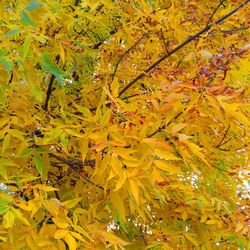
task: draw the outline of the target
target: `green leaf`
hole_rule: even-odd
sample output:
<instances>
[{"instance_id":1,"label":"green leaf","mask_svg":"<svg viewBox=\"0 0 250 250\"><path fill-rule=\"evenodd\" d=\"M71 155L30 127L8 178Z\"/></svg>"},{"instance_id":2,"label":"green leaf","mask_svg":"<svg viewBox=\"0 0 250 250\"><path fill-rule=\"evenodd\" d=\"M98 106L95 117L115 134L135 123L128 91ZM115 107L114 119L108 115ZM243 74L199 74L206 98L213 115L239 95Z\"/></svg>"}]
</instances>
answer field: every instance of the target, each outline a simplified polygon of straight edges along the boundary
<instances>
[{"instance_id":1,"label":"green leaf","mask_svg":"<svg viewBox=\"0 0 250 250\"><path fill-rule=\"evenodd\" d=\"M35 24L31 19L26 11L22 11L22 13L21 22L26 25L31 26L35 26Z\"/></svg>"},{"instance_id":2,"label":"green leaf","mask_svg":"<svg viewBox=\"0 0 250 250\"><path fill-rule=\"evenodd\" d=\"M39 2L32 0L26 7L25 9L31 12L32 11L33 11L41 6L42 4Z\"/></svg>"},{"instance_id":3,"label":"green leaf","mask_svg":"<svg viewBox=\"0 0 250 250\"><path fill-rule=\"evenodd\" d=\"M10 30L10 31L6 33L5 37L10 37L11 36L19 33L22 32L22 29L12 29L14 30Z\"/></svg>"},{"instance_id":4,"label":"green leaf","mask_svg":"<svg viewBox=\"0 0 250 250\"><path fill-rule=\"evenodd\" d=\"M43 54L41 59L42 63L44 66L44 70L48 71L49 72L54 75L57 79L61 86L63 85L63 72L55 65L50 61L48 57L50 56L46 53L47 54Z\"/></svg>"},{"instance_id":5,"label":"green leaf","mask_svg":"<svg viewBox=\"0 0 250 250\"><path fill-rule=\"evenodd\" d=\"M42 160L42 157L37 155L35 156L34 157L34 163L37 170L41 176L44 176L44 168Z\"/></svg>"},{"instance_id":6,"label":"green leaf","mask_svg":"<svg viewBox=\"0 0 250 250\"><path fill-rule=\"evenodd\" d=\"M40 102L44 101L43 100L43 95L39 87L38 86L34 86L32 89L32 91L36 99Z\"/></svg>"},{"instance_id":7,"label":"green leaf","mask_svg":"<svg viewBox=\"0 0 250 250\"><path fill-rule=\"evenodd\" d=\"M26 57L30 47L30 41L31 43L30 35L29 35L27 36L26 37L24 41L22 53L23 52L22 54L24 59Z\"/></svg>"},{"instance_id":8,"label":"green leaf","mask_svg":"<svg viewBox=\"0 0 250 250\"><path fill-rule=\"evenodd\" d=\"M1 154L2 152L2 155L9 146L11 137L10 138L10 134L6 134L8 135L5 135L3 142Z\"/></svg>"},{"instance_id":9,"label":"green leaf","mask_svg":"<svg viewBox=\"0 0 250 250\"><path fill-rule=\"evenodd\" d=\"M0 64L2 64L7 72L8 72L9 75L14 66L13 62L10 61L4 58L0 61Z\"/></svg>"}]
</instances>

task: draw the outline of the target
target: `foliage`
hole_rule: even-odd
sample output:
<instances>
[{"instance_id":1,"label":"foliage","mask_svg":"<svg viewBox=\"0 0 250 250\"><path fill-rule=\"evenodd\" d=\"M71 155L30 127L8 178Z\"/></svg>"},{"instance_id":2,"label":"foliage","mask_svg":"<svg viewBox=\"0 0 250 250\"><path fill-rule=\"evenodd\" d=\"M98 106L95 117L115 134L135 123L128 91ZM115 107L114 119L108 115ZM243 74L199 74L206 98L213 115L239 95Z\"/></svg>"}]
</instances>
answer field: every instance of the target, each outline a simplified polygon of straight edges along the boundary
<instances>
[{"instance_id":1,"label":"foliage","mask_svg":"<svg viewBox=\"0 0 250 250\"><path fill-rule=\"evenodd\" d=\"M0 75L0 180L2 187L0 194L0 208L1 218L0 235L0 249L173 249L249 249L249 185L247 191L249 123L249 36L249 1L235 0L228 1L166 0L91 0L87 1L59 0L1 0L0 5L1 22Z\"/></svg>"}]
</instances>

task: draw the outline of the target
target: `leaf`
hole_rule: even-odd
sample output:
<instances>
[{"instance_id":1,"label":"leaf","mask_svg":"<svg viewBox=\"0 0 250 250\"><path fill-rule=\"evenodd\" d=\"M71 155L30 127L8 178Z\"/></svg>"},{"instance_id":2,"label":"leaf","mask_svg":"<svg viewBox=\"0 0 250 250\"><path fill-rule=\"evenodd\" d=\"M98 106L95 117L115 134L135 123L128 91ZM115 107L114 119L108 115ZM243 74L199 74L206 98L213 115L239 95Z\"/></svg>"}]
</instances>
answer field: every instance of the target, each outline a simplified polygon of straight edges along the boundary
<instances>
[{"instance_id":1,"label":"leaf","mask_svg":"<svg viewBox=\"0 0 250 250\"><path fill-rule=\"evenodd\" d=\"M26 10L31 12L32 11L36 10L38 8L42 5L41 3L34 0L32 0L25 8Z\"/></svg>"},{"instance_id":2,"label":"leaf","mask_svg":"<svg viewBox=\"0 0 250 250\"><path fill-rule=\"evenodd\" d=\"M62 43L60 43L60 56L62 60L63 63L65 63L65 50Z\"/></svg>"},{"instance_id":3,"label":"leaf","mask_svg":"<svg viewBox=\"0 0 250 250\"><path fill-rule=\"evenodd\" d=\"M55 76L61 86L63 86L63 71L62 71L55 65L49 60L49 54L47 53L43 53L41 59L41 61L44 66L44 70L48 71L49 72Z\"/></svg>"},{"instance_id":4,"label":"leaf","mask_svg":"<svg viewBox=\"0 0 250 250\"><path fill-rule=\"evenodd\" d=\"M64 229L67 229L69 227L69 223L65 220L60 218L52 218L53 222L57 225L57 227Z\"/></svg>"},{"instance_id":5,"label":"leaf","mask_svg":"<svg viewBox=\"0 0 250 250\"><path fill-rule=\"evenodd\" d=\"M6 33L5 37L8 37L18 34L24 30L21 29L14 29L10 30L10 31Z\"/></svg>"},{"instance_id":6,"label":"leaf","mask_svg":"<svg viewBox=\"0 0 250 250\"><path fill-rule=\"evenodd\" d=\"M208 163L203 154L202 152L201 154L202 149L198 146L195 144L191 142L186 141L185 143L195 155L199 157L205 164L212 168L212 166Z\"/></svg>"},{"instance_id":7,"label":"leaf","mask_svg":"<svg viewBox=\"0 0 250 250\"><path fill-rule=\"evenodd\" d=\"M77 199L70 200L63 202L62 201L63 206L64 206L68 209L75 207L82 199L83 198L75 198Z\"/></svg>"},{"instance_id":8,"label":"leaf","mask_svg":"<svg viewBox=\"0 0 250 250\"><path fill-rule=\"evenodd\" d=\"M44 168L43 164L42 157L38 155L35 155L33 161L34 159L34 163L37 170L42 177L44 176Z\"/></svg>"},{"instance_id":9,"label":"leaf","mask_svg":"<svg viewBox=\"0 0 250 250\"><path fill-rule=\"evenodd\" d=\"M8 178L8 176L6 166L0 166L0 174L6 181Z\"/></svg>"},{"instance_id":10,"label":"leaf","mask_svg":"<svg viewBox=\"0 0 250 250\"><path fill-rule=\"evenodd\" d=\"M11 210L15 216L18 220L24 223L24 224L29 226L30 224L28 221L21 212L21 211L12 207Z\"/></svg>"},{"instance_id":11,"label":"leaf","mask_svg":"<svg viewBox=\"0 0 250 250\"><path fill-rule=\"evenodd\" d=\"M125 221L126 221L126 215L124 203L123 201L117 192L112 192L110 195L110 199L112 203L112 204L117 211L120 215L122 220Z\"/></svg>"},{"instance_id":12,"label":"leaf","mask_svg":"<svg viewBox=\"0 0 250 250\"><path fill-rule=\"evenodd\" d=\"M30 35L27 35L25 38L23 45L22 54L23 58L25 59L29 50L31 41L31 39Z\"/></svg>"},{"instance_id":13,"label":"leaf","mask_svg":"<svg viewBox=\"0 0 250 250\"><path fill-rule=\"evenodd\" d=\"M61 239L65 237L68 233L68 230L67 230L60 229L56 231L54 235L54 238L57 239Z\"/></svg>"},{"instance_id":14,"label":"leaf","mask_svg":"<svg viewBox=\"0 0 250 250\"><path fill-rule=\"evenodd\" d=\"M5 135L3 142L1 153L3 154L5 151L9 146L11 137L9 133Z\"/></svg>"},{"instance_id":15,"label":"leaf","mask_svg":"<svg viewBox=\"0 0 250 250\"><path fill-rule=\"evenodd\" d=\"M207 220L205 223L209 225L213 225L218 223L220 221L216 220Z\"/></svg>"},{"instance_id":16,"label":"leaf","mask_svg":"<svg viewBox=\"0 0 250 250\"><path fill-rule=\"evenodd\" d=\"M240 231L244 228L244 224L243 223L239 223L236 225L235 232L239 232Z\"/></svg>"},{"instance_id":17,"label":"leaf","mask_svg":"<svg viewBox=\"0 0 250 250\"><path fill-rule=\"evenodd\" d=\"M165 150L163 150L158 148L156 149L155 149L154 153L159 157L163 159L170 160L181 160L181 159L177 157L172 153Z\"/></svg>"},{"instance_id":18,"label":"leaf","mask_svg":"<svg viewBox=\"0 0 250 250\"><path fill-rule=\"evenodd\" d=\"M136 181L132 179L129 180L130 188L131 192L135 199L138 205L139 205L139 190L138 185Z\"/></svg>"},{"instance_id":19,"label":"leaf","mask_svg":"<svg viewBox=\"0 0 250 250\"><path fill-rule=\"evenodd\" d=\"M41 184L37 184L34 186L32 187L35 188L49 192L53 192L59 190L58 188L53 188L55 187L48 186Z\"/></svg>"},{"instance_id":20,"label":"leaf","mask_svg":"<svg viewBox=\"0 0 250 250\"><path fill-rule=\"evenodd\" d=\"M190 234L186 234L185 236L191 243L197 247L199 246L199 244L197 240L192 236Z\"/></svg>"},{"instance_id":21,"label":"leaf","mask_svg":"<svg viewBox=\"0 0 250 250\"><path fill-rule=\"evenodd\" d=\"M15 215L9 210L4 214L3 219L3 224L4 228L11 228L14 224L15 219Z\"/></svg>"},{"instance_id":22,"label":"leaf","mask_svg":"<svg viewBox=\"0 0 250 250\"><path fill-rule=\"evenodd\" d=\"M93 240L89 235L86 230L85 230L81 227L77 225L72 225L73 228L87 238L91 241L93 241Z\"/></svg>"},{"instance_id":23,"label":"leaf","mask_svg":"<svg viewBox=\"0 0 250 250\"><path fill-rule=\"evenodd\" d=\"M0 158L0 166L19 166L17 164L10 160L8 160L4 158Z\"/></svg>"},{"instance_id":24,"label":"leaf","mask_svg":"<svg viewBox=\"0 0 250 250\"><path fill-rule=\"evenodd\" d=\"M69 247L69 250L76 250L77 248L77 244L75 240L71 235L71 234L68 233L64 238L65 241Z\"/></svg>"},{"instance_id":25,"label":"leaf","mask_svg":"<svg viewBox=\"0 0 250 250\"><path fill-rule=\"evenodd\" d=\"M162 160L155 160L154 162L157 167L172 174L177 174L181 173L181 169L178 167L170 164Z\"/></svg>"},{"instance_id":26,"label":"leaf","mask_svg":"<svg viewBox=\"0 0 250 250\"><path fill-rule=\"evenodd\" d=\"M35 24L31 19L29 16L29 15L24 9L22 12L21 21L22 23L28 26L35 26Z\"/></svg>"}]
</instances>

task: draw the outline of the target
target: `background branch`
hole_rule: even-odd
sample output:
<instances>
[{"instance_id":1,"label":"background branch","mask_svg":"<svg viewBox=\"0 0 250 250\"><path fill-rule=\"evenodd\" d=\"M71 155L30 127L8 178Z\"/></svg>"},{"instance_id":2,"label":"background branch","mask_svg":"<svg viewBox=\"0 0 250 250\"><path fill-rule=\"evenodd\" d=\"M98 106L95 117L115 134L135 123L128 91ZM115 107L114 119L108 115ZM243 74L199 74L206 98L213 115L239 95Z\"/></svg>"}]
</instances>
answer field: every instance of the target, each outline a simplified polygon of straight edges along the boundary
<instances>
[{"instance_id":1,"label":"background branch","mask_svg":"<svg viewBox=\"0 0 250 250\"><path fill-rule=\"evenodd\" d=\"M118 96L119 97L123 94L132 86L139 80L145 77L147 73L148 73L157 66L163 61L192 41L199 37L203 34L210 30L213 25L214 24L210 23L204 28L195 34L191 36L182 43L169 52L167 53L154 63L146 69L143 71L145 72L140 74L135 78L121 90ZM234 14L241 8L248 4L250 0L247 0L245 1L230 12L217 20L216 22L215 20L215 24L219 24Z\"/></svg>"}]
</instances>

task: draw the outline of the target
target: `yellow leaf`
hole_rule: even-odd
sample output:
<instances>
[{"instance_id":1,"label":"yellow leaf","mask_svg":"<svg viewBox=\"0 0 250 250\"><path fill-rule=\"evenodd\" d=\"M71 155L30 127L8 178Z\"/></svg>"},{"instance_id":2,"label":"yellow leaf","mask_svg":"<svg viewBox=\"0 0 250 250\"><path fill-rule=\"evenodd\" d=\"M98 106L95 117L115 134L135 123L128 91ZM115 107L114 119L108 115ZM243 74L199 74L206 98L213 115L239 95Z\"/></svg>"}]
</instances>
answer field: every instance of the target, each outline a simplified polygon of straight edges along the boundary
<instances>
[{"instance_id":1,"label":"yellow leaf","mask_svg":"<svg viewBox=\"0 0 250 250\"><path fill-rule=\"evenodd\" d=\"M68 224L65 220L58 218L52 218L53 222L60 228L64 229L68 228L69 224L69 222Z\"/></svg>"},{"instance_id":2,"label":"yellow leaf","mask_svg":"<svg viewBox=\"0 0 250 250\"><path fill-rule=\"evenodd\" d=\"M60 55L63 63L65 63L65 51L62 43L60 43Z\"/></svg>"},{"instance_id":3,"label":"yellow leaf","mask_svg":"<svg viewBox=\"0 0 250 250\"><path fill-rule=\"evenodd\" d=\"M212 56L212 54L207 50L200 50L199 53L202 57L207 58L211 58Z\"/></svg>"},{"instance_id":4,"label":"yellow leaf","mask_svg":"<svg viewBox=\"0 0 250 250\"><path fill-rule=\"evenodd\" d=\"M212 167L207 161L204 156L202 152L201 154L202 149L198 146L195 144L191 142L186 141L185 143L195 155L199 157L204 163L210 167Z\"/></svg>"},{"instance_id":5,"label":"yellow leaf","mask_svg":"<svg viewBox=\"0 0 250 250\"><path fill-rule=\"evenodd\" d=\"M209 225L213 225L218 223L220 221L216 220L207 220L205 223Z\"/></svg>"},{"instance_id":6,"label":"yellow leaf","mask_svg":"<svg viewBox=\"0 0 250 250\"><path fill-rule=\"evenodd\" d=\"M178 124L172 127L170 131L172 133L170 134L175 134L180 131L188 125L187 123L182 123Z\"/></svg>"},{"instance_id":7,"label":"yellow leaf","mask_svg":"<svg viewBox=\"0 0 250 250\"><path fill-rule=\"evenodd\" d=\"M200 222L205 222L206 221L208 216L206 215L208 214L203 214L200 220Z\"/></svg>"},{"instance_id":8,"label":"yellow leaf","mask_svg":"<svg viewBox=\"0 0 250 250\"><path fill-rule=\"evenodd\" d=\"M244 228L244 224L242 223L238 223L235 229L235 232L239 232L240 231Z\"/></svg>"},{"instance_id":9,"label":"yellow leaf","mask_svg":"<svg viewBox=\"0 0 250 250\"><path fill-rule=\"evenodd\" d=\"M5 158L0 158L0 166L19 166L17 164L10 160L4 159Z\"/></svg>"},{"instance_id":10,"label":"yellow leaf","mask_svg":"<svg viewBox=\"0 0 250 250\"><path fill-rule=\"evenodd\" d=\"M187 220L188 216L188 214L187 210L184 210L181 215L181 217L183 220L183 221Z\"/></svg>"},{"instance_id":11,"label":"yellow leaf","mask_svg":"<svg viewBox=\"0 0 250 250\"><path fill-rule=\"evenodd\" d=\"M10 138L10 134L7 134L4 138L2 148L1 154L2 152L2 155L9 146L11 137Z\"/></svg>"},{"instance_id":12,"label":"yellow leaf","mask_svg":"<svg viewBox=\"0 0 250 250\"><path fill-rule=\"evenodd\" d=\"M73 228L87 238L92 241L93 241L91 237L89 235L86 230L85 230L81 227L77 225L72 225Z\"/></svg>"},{"instance_id":13,"label":"yellow leaf","mask_svg":"<svg viewBox=\"0 0 250 250\"><path fill-rule=\"evenodd\" d=\"M112 204L119 213L121 217L125 222L126 218L126 213L123 201L117 192L112 192L110 195L110 197Z\"/></svg>"},{"instance_id":14,"label":"yellow leaf","mask_svg":"<svg viewBox=\"0 0 250 250\"><path fill-rule=\"evenodd\" d=\"M71 235L75 238L85 243L89 243L81 236L81 234L74 232L70 232Z\"/></svg>"},{"instance_id":15,"label":"yellow leaf","mask_svg":"<svg viewBox=\"0 0 250 250\"><path fill-rule=\"evenodd\" d=\"M15 219L15 215L9 210L4 214L3 219L3 224L4 228L9 228L13 226L14 224Z\"/></svg>"},{"instance_id":16,"label":"yellow leaf","mask_svg":"<svg viewBox=\"0 0 250 250\"><path fill-rule=\"evenodd\" d=\"M157 167L172 174L172 173L177 174L181 173L181 169L178 167L170 164L164 161L160 160L155 160L154 162Z\"/></svg>"},{"instance_id":17,"label":"yellow leaf","mask_svg":"<svg viewBox=\"0 0 250 250\"><path fill-rule=\"evenodd\" d=\"M54 235L54 238L57 239L61 239L65 237L68 233L68 231L66 230L60 229L56 231Z\"/></svg>"},{"instance_id":18,"label":"yellow leaf","mask_svg":"<svg viewBox=\"0 0 250 250\"><path fill-rule=\"evenodd\" d=\"M138 205L139 205L139 192L138 185L136 181L132 179L129 180L129 181L131 193L132 193Z\"/></svg>"},{"instance_id":19,"label":"yellow leaf","mask_svg":"<svg viewBox=\"0 0 250 250\"><path fill-rule=\"evenodd\" d=\"M54 191L59 190L59 189L49 186L48 186L41 184L37 184L32 188L36 188L42 190L50 192L48 191Z\"/></svg>"},{"instance_id":20,"label":"yellow leaf","mask_svg":"<svg viewBox=\"0 0 250 250\"><path fill-rule=\"evenodd\" d=\"M21 211L12 207L11 210L17 219L22 222L26 225L30 225L30 223L28 221L21 212Z\"/></svg>"},{"instance_id":21,"label":"yellow leaf","mask_svg":"<svg viewBox=\"0 0 250 250\"><path fill-rule=\"evenodd\" d=\"M72 208L83 199L81 198L75 198L77 199L70 200L63 202L62 201L63 206L64 206L69 209Z\"/></svg>"},{"instance_id":22,"label":"yellow leaf","mask_svg":"<svg viewBox=\"0 0 250 250\"><path fill-rule=\"evenodd\" d=\"M197 240L192 236L190 234L186 234L185 237L192 243L197 247L199 246L199 244Z\"/></svg>"},{"instance_id":23,"label":"yellow leaf","mask_svg":"<svg viewBox=\"0 0 250 250\"><path fill-rule=\"evenodd\" d=\"M172 153L168 151L160 149L156 148L158 149L154 149L156 150L154 151L157 156L164 159L169 160L181 160L181 159L177 157Z\"/></svg>"},{"instance_id":24,"label":"yellow leaf","mask_svg":"<svg viewBox=\"0 0 250 250\"><path fill-rule=\"evenodd\" d=\"M69 250L76 250L77 248L77 244L75 240L71 235L71 234L68 233L64 238L65 241L69 247Z\"/></svg>"}]
</instances>

